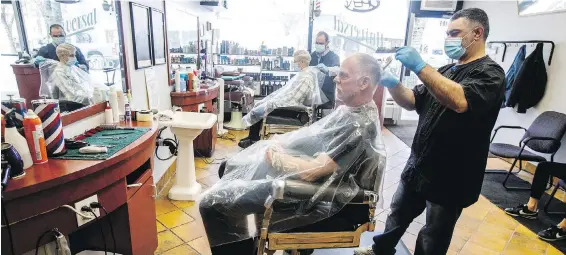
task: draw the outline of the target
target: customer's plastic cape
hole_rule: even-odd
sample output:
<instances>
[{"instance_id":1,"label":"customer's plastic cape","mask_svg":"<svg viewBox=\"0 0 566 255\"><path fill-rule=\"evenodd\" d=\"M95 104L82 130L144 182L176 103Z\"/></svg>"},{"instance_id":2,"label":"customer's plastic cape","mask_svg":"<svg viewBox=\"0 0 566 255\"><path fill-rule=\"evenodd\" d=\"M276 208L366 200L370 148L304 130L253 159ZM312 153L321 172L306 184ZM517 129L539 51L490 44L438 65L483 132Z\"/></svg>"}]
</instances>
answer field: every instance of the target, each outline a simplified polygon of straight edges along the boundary
<instances>
[{"instance_id":1,"label":"customer's plastic cape","mask_svg":"<svg viewBox=\"0 0 566 255\"><path fill-rule=\"evenodd\" d=\"M316 192L312 197L299 199L291 195L275 202L269 230L279 232L310 224L327 218L338 212L357 195L360 190L381 192L383 175L385 168L386 153L382 140L376 104L370 102L359 107L350 107L342 105L326 117L307 127L266 140L261 140L227 160L224 177L203 194L200 201L201 215L207 230L207 235L212 246L243 240L255 236L261 223L265 209L264 204L272 192L272 183L277 180L295 180L316 185ZM254 215L255 220L249 220L248 215ZM317 176L322 171L328 174ZM281 156L291 156L293 160Z\"/></svg>"},{"instance_id":2,"label":"customer's plastic cape","mask_svg":"<svg viewBox=\"0 0 566 255\"><path fill-rule=\"evenodd\" d=\"M322 91L321 87L326 76L325 74L315 67L308 67L289 80L289 81L286 85L272 93L260 101L255 104L253 109L243 118L243 122L246 126L250 126L256 123L269 113L278 108L284 107L303 106L310 107L328 102L328 100Z\"/></svg>"},{"instance_id":3,"label":"customer's plastic cape","mask_svg":"<svg viewBox=\"0 0 566 255\"><path fill-rule=\"evenodd\" d=\"M73 102L85 105L89 105L93 103L93 86L90 81L89 74L75 66L68 66L58 61L48 59L39 64L41 78L40 95L50 98Z\"/></svg>"}]
</instances>

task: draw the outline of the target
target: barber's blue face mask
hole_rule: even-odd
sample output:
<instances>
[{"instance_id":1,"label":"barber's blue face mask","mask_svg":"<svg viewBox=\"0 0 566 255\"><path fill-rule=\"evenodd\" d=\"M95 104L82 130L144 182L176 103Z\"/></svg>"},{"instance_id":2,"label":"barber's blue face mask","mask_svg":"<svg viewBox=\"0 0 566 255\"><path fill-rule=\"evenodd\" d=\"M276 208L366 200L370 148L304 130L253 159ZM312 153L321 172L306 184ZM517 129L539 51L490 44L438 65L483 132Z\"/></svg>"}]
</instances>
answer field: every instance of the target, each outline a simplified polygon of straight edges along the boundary
<instances>
[{"instance_id":1,"label":"barber's blue face mask","mask_svg":"<svg viewBox=\"0 0 566 255\"><path fill-rule=\"evenodd\" d=\"M68 66L72 66L76 64L77 62L77 61L76 57L69 57L66 63Z\"/></svg>"},{"instance_id":2,"label":"barber's blue face mask","mask_svg":"<svg viewBox=\"0 0 566 255\"><path fill-rule=\"evenodd\" d=\"M446 55L450 58L456 60L458 60L464 56L468 47L472 45L475 41L475 40L465 47L462 46L462 42L463 38L473 32L471 31L462 37L449 37L445 39L445 43L444 48Z\"/></svg>"},{"instance_id":3,"label":"barber's blue face mask","mask_svg":"<svg viewBox=\"0 0 566 255\"><path fill-rule=\"evenodd\" d=\"M317 53L321 53L325 51L326 47L326 45L322 44L315 44L315 50Z\"/></svg>"},{"instance_id":4,"label":"barber's blue face mask","mask_svg":"<svg viewBox=\"0 0 566 255\"><path fill-rule=\"evenodd\" d=\"M66 38L64 37L52 37L52 43L55 45L59 45L65 43Z\"/></svg>"}]
</instances>

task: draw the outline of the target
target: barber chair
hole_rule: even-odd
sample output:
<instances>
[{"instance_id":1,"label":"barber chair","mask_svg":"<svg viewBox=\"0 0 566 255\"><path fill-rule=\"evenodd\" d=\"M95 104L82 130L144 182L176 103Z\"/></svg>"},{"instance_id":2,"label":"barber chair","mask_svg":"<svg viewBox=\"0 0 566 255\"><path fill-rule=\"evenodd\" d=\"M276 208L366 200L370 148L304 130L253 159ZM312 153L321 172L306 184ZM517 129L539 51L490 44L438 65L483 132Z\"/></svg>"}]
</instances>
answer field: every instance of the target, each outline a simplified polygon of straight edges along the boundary
<instances>
[{"instance_id":1,"label":"barber chair","mask_svg":"<svg viewBox=\"0 0 566 255\"><path fill-rule=\"evenodd\" d=\"M367 232L373 232L375 228L375 210L379 197L379 183L374 183L373 187L361 187L353 199L338 212L329 218L304 226L282 232L275 232L270 229L271 214L276 210L273 206L277 200L300 199L311 199L321 187L316 184L295 180L279 180L272 183L271 195L266 199L264 216L259 229L257 240L257 255L272 255L278 250L284 250L293 255L308 255L313 253L315 249L344 248L359 247L362 233ZM331 201L333 196L340 191L337 187L327 187L320 201ZM220 164L218 172L220 179L224 174L226 160ZM363 171L359 171L358 176L366 176ZM342 192L351 192L350 188Z\"/></svg>"},{"instance_id":2,"label":"barber chair","mask_svg":"<svg viewBox=\"0 0 566 255\"><path fill-rule=\"evenodd\" d=\"M318 119L315 115L318 106L314 105L310 107L304 106L298 106L277 108L270 113L264 117L263 122L262 130L260 134L262 139L266 139L271 134L280 134L292 131L311 124Z\"/></svg>"},{"instance_id":3,"label":"barber chair","mask_svg":"<svg viewBox=\"0 0 566 255\"><path fill-rule=\"evenodd\" d=\"M104 68L103 71L106 75L106 82L104 84L107 86L111 86L115 84L114 79L115 81L116 68ZM110 79L109 73L112 73L112 78Z\"/></svg>"},{"instance_id":4,"label":"barber chair","mask_svg":"<svg viewBox=\"0 0 566 255\"><path fill-rule=\"evenodd\" d=\"M246 128L243 122L243 114L247 112L253 105L253 97L247 91L244 87L244 81L238 80L236 81L225 81L224 99L225 97L224 105L227 106L230 112L230 121L224 124L225 128L233 130L245 130Z\"/></svg>"}]
</instances>

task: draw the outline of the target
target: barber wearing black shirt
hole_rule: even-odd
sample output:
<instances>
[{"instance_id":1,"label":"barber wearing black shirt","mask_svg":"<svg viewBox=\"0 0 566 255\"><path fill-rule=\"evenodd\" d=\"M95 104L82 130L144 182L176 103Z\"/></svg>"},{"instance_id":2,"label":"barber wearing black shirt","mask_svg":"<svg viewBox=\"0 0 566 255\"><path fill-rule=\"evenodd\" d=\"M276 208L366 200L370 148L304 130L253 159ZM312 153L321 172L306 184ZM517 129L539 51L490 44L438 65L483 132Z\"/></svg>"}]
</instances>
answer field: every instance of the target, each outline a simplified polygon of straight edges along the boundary
<instances>
[{"instance_id":1,"label":"barber wearing black shirt","mask_svg":"<svg viewBox=\"0 0 566 255\"><path fill-rule=\"evenodd\" d=\"M391 212L387 219L384 233L374 237L374 246L357 249L354 254L372 255L377 254L394 254L396 245L412 221L426 209L426 224L419 232L415 248L415 255L426 254L446 254L449 246L455 225L463 209L473 204L478 200L486 167L490 135L496 121L504 94L504 70L485 54L485 44L489 31L489 24L487 15L483 10L474 8L462 10L454 14L448 27L445 48L446 55L458 62L442 67L437 70L426 64L415 49L408 47L399 48L395 58L417 75L423 83L412 90L403 87L393 75L387 74L381 79L380 84L386 87L398 105L408 110L416 110L419 115L419 120L410 155L401 177L400 183L391 203Z\"/></svg>"},{"instance_id":2,"label":"barber wearing black shirt","mask_svg":"<svg viewBox=\"0 0 566 255\"><path fill-rule=\"evenodd\" d=\"M330 74L332 73L328 71L330 67L340 67L340 58L335 52L331 51L328 45L329 43L329 36L325 31L320 31L317 35L315 43L315 51L311 55L311 59L310 66L315 66L327 75L322 86L322 90L325 95L330 101L326 103L321 107L324 109L330 109L334 108L335 100L335 95L336 85L334 79L335 74Z\"/></svg>"}]
</instances>

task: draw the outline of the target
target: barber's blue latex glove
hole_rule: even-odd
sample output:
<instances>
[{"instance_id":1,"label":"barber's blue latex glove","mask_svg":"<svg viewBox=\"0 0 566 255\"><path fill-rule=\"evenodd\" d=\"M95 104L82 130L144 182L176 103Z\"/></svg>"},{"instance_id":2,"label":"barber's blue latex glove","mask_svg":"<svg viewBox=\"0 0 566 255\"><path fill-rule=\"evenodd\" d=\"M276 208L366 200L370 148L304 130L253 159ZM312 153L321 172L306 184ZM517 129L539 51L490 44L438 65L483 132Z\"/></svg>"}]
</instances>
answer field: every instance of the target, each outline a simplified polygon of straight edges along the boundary
<instances>
[{"instance_id":1,"label":"barber's blue latex glove","mask_svg":"<svg viewBox=\"0 0 566 255\"><path fill-rule=\"evenodd\" d=\"M42 63L45 62L46 59L45 58L41 56L37 56L34 60L34 64L37 66Z\"/></svg>"},{"instance_id":2,"label":"barber's blue latex glove","mask_svg":"<svg viewBox=\"0 0 566 255\"><path fill-rule=\"evenodd\" d=\"M387 88L393 88L397 86L400 82L398 78L396 77L391 73L387 71L382 72L382 76L379 82L379 86L380 85Z\"/></svg>"},{"instance_id":3,"label":"barber's blue latex glove","mask_svg":"<svg viewBox=\"0 0 566 255\"><path fill-rule=\"evenodd\" d=\"M398 60L406 67L412 71L417 74L426 66L426 64L423 60L418 52L414 48L405 46L397 50L395 57Z\"/></svg>"},{"instance_id":4,"label":"barber's blue latex glove","mask_svg":"<svg viewBox=\"0 0 566 255\"><path fill-rule=\"evenodd\" d=\"M327 66L325 64L321 63L316 66L321 72L325 73L325 74L329 72L329 70Z\"/></svg>"}]
</instances>

